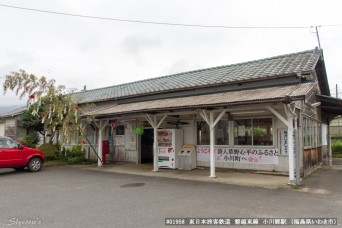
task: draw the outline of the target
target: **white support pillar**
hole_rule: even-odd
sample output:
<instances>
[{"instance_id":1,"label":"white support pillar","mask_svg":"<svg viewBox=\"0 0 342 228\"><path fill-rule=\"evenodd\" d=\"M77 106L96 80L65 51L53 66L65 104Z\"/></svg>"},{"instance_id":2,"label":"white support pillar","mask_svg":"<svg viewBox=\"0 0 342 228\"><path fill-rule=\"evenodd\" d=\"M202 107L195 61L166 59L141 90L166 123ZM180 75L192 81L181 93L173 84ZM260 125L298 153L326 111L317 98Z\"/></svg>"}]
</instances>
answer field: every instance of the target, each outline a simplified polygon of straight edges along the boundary
<instances>
[{"instance_id":1,"label":"white support pillar","mask_svg":"<svg viewBox=\"0 0 342 228\"><path fill-rule=\"evenodd\" d=\"M97 149L98 157L98 165L100 168L103 164L102 149L102 134L103 130L106 126L108 124L109 120L104 121L100 120L99 124L95 122L94 122L98 129L98 151Z\"/></svg>"},{"instance_id":2,"label":"white support pillar","mask_svg":"<svg viewBox=\"0 0 342 228\"><path fill-rule=\"evenodd\" d=\"M294 115L290 112L291 111L286 109L289 107L285 106L284 106L286 114L287 114L287 119L286 119L277 111L272 107L270 106L266 106L266 108L279 118L278 119L282 121L288 128L288 154L289 160L289 180L288 184L292 185L295 184L294 177L294 145L293 134L294 136L293 123Z\"/></svg>"},{"instance_id":3,"label":"white support pillar","mask_svg":"<svg viewBox=\"0 0 342 228\"><path fill-rule=\"evenodd\" d=\"M209 124L210 130L210 176L208 177L214 178L216 177L215 170L215 150L214 146L215 142L215 128L213 124L214 122L214 112L212 111L211 110L209 114L209 118L210 126Z\"/></svg>"},{"instance_id":4,"label":"white support pillar","mask_svg":"<svg viewBox=\"0 0 342 228\"><path fill-rule=\"evenodd\" d=\"M158 162L158 146L157 131L160 126L167 116L166 114L165 114L158 123L157 118L157 116L156 115L152 115L146 114L146 118L147 120L153 128L154 130L154 136L153 153L153 170L151 171L157 172L159 171Z\"/></svg>"},{"instance_id":5,"label":"white support pillar","mask_svg":"<svg viewBox=\"0 0 342 228\"><path fill-rule=\"evenodd\" d=\"M201 111L199 112L201 116L206 122L209 126L210 132L210 176L208 177L215 178L216 178L215 167L215 127L218 122L226 112L228 110L224 109L219 114L215 120L214 117L214 111L209 111L209 119L208 116L207 111L203 110L199 110Z\"/></svg>"},{"instance_id":6,"label":"white support pillar","mask_svg":"<svg viewBox=\"0 0 342 228\"><path fill-rule=\"evenodd\" d=\"M98 165L99 167L103 165L102 159L103 161L102 153L103 155L102 150L102 130L100 127L98 130L98 151L97 149L98 153ZM100 124L101 126L101 121Z\"/></svg>"},{"instance_id":7,"label":"white support pillar","mask_svg":"<svg viewBox=\"0 0 342 228\"><path fill-rule=\"evenodd\" d=\"M292 115L290 114L288 118L288 140L289 164L289 182L288 184L292 185L295 183L294 180L294 139L293 141L294 137L293 120L294 119ZM299 152L300 151L296 152L299 153Z\"/></svg>"}]
</instances>

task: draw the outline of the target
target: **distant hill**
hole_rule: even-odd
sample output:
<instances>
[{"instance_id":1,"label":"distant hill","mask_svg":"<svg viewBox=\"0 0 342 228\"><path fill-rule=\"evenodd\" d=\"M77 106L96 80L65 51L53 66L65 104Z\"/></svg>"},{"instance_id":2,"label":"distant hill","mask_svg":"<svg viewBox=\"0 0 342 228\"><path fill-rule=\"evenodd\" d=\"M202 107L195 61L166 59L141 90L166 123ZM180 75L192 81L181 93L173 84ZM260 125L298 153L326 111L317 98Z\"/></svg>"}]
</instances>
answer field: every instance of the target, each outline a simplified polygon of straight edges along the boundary
<instances>
[{"instance_id":1,"label":"distant hill","mask_svg":"<svg viewBox=\"0 0 342 228\"><path fill-rule=\"evenodd\" d=\"M14 105L12 106L0 106L0 114L8 112L14 110L23 106L24 105Z\"/></svg>"}]
</instances>

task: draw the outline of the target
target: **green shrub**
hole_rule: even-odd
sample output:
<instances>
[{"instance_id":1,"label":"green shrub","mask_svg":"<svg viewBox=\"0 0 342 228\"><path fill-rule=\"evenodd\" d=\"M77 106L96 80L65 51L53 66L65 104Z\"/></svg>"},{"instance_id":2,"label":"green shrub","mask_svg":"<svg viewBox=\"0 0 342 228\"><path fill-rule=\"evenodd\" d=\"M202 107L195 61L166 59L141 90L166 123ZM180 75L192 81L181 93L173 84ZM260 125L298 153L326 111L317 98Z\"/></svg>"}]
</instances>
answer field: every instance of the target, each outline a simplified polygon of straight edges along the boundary
<instances>
[{"instance_id":1,"label":"green shrub","mask_svg":"<svg viewBox=\"0 0 342 228\"><path fill-rule=\"evenodd\" d=\"M85 151L82 148L82 146L78 145L77 146L73 146L69 154L70 157L83 157L84 159L85 155Z\"/></svg>"},{"instance_id":2,"label":"green shrub","mask_svg":"<svg viewBox=\"0 0 342 228\"><path fill-rule=\"evenodd\" d=\"M53 160L57 159L59 152L58 154L58 149L56 145L49 143L44 143L46 144L42 144L38 149L42 151L45 156L46 159L49 160Z\"/></svg>"},{"instance_id":3,"label":"green shrub","mask_svg":"<svg viewBox=\"0 0 342 228\"><path fill-rule=\"evenodd\" d=\"M61 160L62 160L68 163L69 164L80 164L84 162L85 158L85 151L83 151L81 146L77 145L72 147L71 151L67 150L63 153L62 157L58 159ZM63 155L65 154L66 156Z\"/></svg>"},{"instance_id":4,"label":"green shrub","mask_svg":"<svg viewBox=\"0 0 342 228\"><path fill-rule=\"evenodd\" d=\"M67 157L67 160L66 160L68 164L80 164L84 162L84 157L79 156L77 157Z\"/></svg>"},{"instance_id":5,"label":"green shrub","mask_svg":"<svg viewBox=\"0 0 342 228\"><path fill-rule=\"evenodd\" d=\"M38 134L33 133L32 134L26 135L21 141L22 144L27 147L32 148L36 148L37 145L39 141L39 139L37 135Z\"/></svg>"},{"instance_id":6,"label":"green shrub","mask_svg":"<svg viewBox=\"0 0 342 228\"><path fill-rule=\"evenodd\" d=\"M332 152L335 153L342 153L342 142L340 141L332 143Z\"/></svg>"}]
</instances>

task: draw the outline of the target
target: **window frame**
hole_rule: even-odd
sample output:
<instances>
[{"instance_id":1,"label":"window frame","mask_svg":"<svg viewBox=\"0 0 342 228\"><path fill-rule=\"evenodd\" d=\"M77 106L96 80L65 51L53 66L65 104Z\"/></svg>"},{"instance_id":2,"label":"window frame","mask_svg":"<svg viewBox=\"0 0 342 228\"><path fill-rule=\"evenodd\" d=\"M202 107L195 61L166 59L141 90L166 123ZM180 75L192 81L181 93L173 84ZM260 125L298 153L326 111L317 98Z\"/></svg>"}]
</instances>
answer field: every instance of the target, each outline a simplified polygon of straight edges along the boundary
<instances>
[{"instance_id":1,"label":"window frame","mask_svg":"<svg viewBox=\"0 0 342 228\"><path fill-rule=\"evenodd\" d=\"M321 129L322 131L321 125L322 127L322 122L311 117L307 116L303 116L303 125L302 129L304 149L309 149L316 148L322 146L322 141L321 143L322 137L321 133L322 135Z\"/></svg>"},{"instance_id":2,"label":"window frame","mask_svg":"<svg viewBox=\"0 0 342 228\"><path fill-rule=\"evenodd\" d=\"M223 146L234 148L251 148L255 147L262 148L275 148L277 143L275 139L276 136L275 131L275 120L274 116L258 116L256 117L241 117L235 118L232 120L228 120L229 124L228 126L229 132L229 144L227 145L220 145L215 142L214 146L218 146L225 147ZM272 145L253 145L254 135L254 131L253 120L255 119L271 119L272 121ZM240 120L243 120L241 119L246 119L251 120L252 130L252 137L251 139L252 145L239 145L235 144L234 139L235 138L234 131L234 123L233 125L234 120ZM204 120L200 119L196 119L195 122L195 126L196 132L195 130L196 145L199 146L210 146L210 144L198 144L198 122L202 121L206 122ZM204 124L208 125L207 123ZM216 137L215 140L216 142Z\"/></svg>"},{"instance_id":3,"label":"window frame","mask_svg":"<svg viewBox=\"0 0 342 228\"><path fill-rule=\"evenodd\" d=\"M275 143L275 130L274 125L275 127L274 117L272 116L260 116L256 117L247 117L235 118L234 120L248 119L251 120L251 129L252 134L251 135L251 139L252 145L237 145L235 144L235 140L234 129L233 131L233 146L239 148L247 148L258 147L273 148L276 146ZM253 120L255 119L271 119L272 121L272 145L253 145L254 141L254 127ZM232 127L234 128L234 126Z\"/></svg>"}]
</instances>

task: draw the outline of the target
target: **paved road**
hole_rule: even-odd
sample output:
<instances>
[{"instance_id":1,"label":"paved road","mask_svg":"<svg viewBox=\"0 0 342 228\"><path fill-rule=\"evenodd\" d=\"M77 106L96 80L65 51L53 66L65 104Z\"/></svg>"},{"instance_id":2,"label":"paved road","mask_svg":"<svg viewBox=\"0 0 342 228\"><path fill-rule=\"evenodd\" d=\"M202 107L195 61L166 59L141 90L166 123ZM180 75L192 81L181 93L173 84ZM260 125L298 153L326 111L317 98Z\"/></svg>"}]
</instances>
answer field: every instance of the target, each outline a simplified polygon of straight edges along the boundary
<instances>
[{"instance_id":1,"label":"paved road","mask_svg":"<svg viewBox=\"0 0 342 228\"><path fill-rule=\"evenodd\" d=\"M342 166L342 158L333 158L333 165L340 166Z\"/></svg>"},{"instance_id":2,"label":"paved road","mask_svg":"<svg viewBox=\"0 0 342 228\"><path fill-rule=\"evenodd\" d=\"M20 224L6 225L15 221L38 219L42 224L28 227L145 227L164 227L164 218L169 217L248 217L337 217L340 225L342 221L341 170L321 169L305 180L305 188L307 193L292 189L279 189L275 190L191 181L119 174L85 170L79 168L65 167L47 167L39 173L17 172L6 169L0 170L0 227L19 227ZM315 191L317 184L319 191Z\"/></svg>"}]
</instances>

